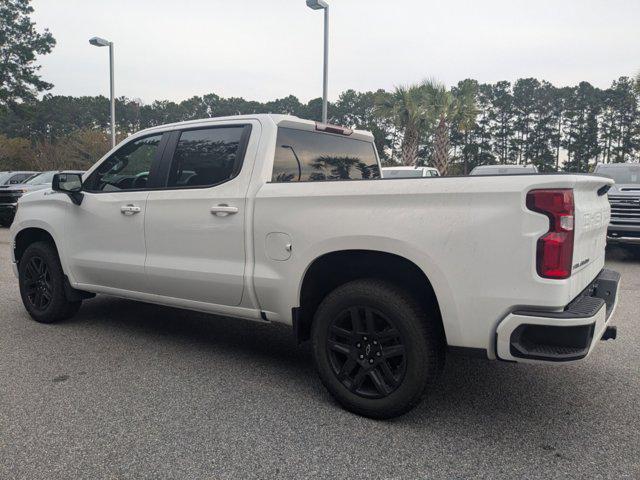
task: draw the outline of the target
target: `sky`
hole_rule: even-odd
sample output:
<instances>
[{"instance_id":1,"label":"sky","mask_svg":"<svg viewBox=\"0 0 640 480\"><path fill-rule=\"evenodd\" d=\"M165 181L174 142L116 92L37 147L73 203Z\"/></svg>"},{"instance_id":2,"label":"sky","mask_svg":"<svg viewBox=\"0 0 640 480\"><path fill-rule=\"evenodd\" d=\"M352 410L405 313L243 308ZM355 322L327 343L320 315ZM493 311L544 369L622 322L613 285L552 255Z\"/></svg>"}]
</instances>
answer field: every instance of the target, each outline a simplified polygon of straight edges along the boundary
<instances>
[{"instance_id":1,"label":"sky","mask_svg":"<svg viewBox=\"0 0 640 480\"><path fill-rule=\"evenodd\" d=\"M146 103L162 99L178 101L208 93L265 101L293 94L305 102L322 94L322 12L309 9L302 0L32 0L37 29L49 28L58 42L52 53L39 58L42 78L54 84L53 95L109 95L108 49L90 46L87 39L98 35L115 42L116 95L140 99ZM330 0L329 101L335 100L342 91L352 88L359 91L387 89L432 77L450 86L465 78L475 78L481 82L512 81L522 77L538 77L559 86L574 85L583 80L605 89L617 77L635 75L640 69L640 0L448 0Z\"/></svg>"}]
</instances>

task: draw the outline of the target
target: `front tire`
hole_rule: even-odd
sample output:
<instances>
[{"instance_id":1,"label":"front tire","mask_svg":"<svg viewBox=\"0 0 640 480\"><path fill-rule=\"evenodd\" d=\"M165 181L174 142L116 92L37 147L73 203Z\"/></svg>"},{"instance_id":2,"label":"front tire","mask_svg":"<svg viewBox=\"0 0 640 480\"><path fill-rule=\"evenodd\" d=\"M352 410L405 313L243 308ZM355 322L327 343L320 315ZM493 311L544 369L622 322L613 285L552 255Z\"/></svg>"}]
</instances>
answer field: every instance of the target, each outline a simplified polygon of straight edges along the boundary
<instances>
[{"instance_id":1,"label":"front tire","mask_svg":"<svg viewBox=\"0 0 640 480\"><path fill-rule=\"evenodd\" d=\"M312 327L312 338L315 363L320 377L324 385L342 406L356 414L379 419L392 418L406 413L417 405L428 388L437 378L443 368L445 353L443 335L437 319L427 314L419 302L406 292L392 284L380 280L366 279L350 282L337 288L324 299L316 312Z\"/></svg>"},{"instance_id":2,"label":"front tire","mask_svg":"<svg viewBox=\"0 0 640 480\"><path fill-rule=\"evenodd\" d=\"M27 311L34 320L41 323L51 323L70 318L76 314L81 305L82 301L69 301L65 294L65 279L56 248L49 242L35 242L27 248L20 260L18 268L20 292L23 303Z\"/></svg>"}]
</instances>

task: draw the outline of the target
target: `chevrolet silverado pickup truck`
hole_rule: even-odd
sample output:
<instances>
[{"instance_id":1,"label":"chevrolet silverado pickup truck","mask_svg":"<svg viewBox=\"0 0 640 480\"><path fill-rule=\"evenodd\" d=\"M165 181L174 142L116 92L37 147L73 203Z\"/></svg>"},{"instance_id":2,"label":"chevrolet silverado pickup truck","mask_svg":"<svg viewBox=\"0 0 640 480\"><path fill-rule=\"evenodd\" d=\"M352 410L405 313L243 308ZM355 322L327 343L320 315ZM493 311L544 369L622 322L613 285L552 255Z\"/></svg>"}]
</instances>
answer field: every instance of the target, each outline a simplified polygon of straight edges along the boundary
<instances>
[{"instance_id":1,"label":"chevrolet silverado pickup truck","mask_svg":"<svg viewBox=\"0 0 640 480\"><path fill-rule=\"evenodd\" d=\"M263 114L191 121L150 128L131 136L109 152L84 174L56 174L51 188L22 196L11 231L14 268L25 308L35 321L49 323L74 316L86 297L103 294L262 322L290 325L298 341L310 340L319 378L343 407L372 418L390 418L412 409L435 382L448 353L465 353L493 360L527 363L555 363L579 360L590 354L599 340L615 336L610 321L617 299L619 274L604 268L605 239L610 210L606 194L613 180L584 175L539 175L381 179L379 160L371 133L284 116Z\"/></svg>"}]
</instances>

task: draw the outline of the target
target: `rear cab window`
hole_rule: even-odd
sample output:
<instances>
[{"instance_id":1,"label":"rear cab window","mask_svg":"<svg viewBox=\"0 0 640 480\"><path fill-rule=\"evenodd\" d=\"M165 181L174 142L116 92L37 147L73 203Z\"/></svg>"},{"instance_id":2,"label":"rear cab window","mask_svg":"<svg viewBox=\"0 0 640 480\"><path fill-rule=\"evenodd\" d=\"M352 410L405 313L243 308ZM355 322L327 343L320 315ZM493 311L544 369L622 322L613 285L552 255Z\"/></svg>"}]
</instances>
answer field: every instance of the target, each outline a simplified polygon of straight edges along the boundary
<instances>
[{"instance_id":1,"label":"rear cab window","mask_svg":"<svg viewBox=\"0 0 640 480\"><path fill-rule=\"evenodd\" d=\"M347 180L376 179L380 178L380 170L374 145L372 142L344 136L280 127L278 133L272 176L272 182L324 181Z\"/></svg>"}]
</instances>

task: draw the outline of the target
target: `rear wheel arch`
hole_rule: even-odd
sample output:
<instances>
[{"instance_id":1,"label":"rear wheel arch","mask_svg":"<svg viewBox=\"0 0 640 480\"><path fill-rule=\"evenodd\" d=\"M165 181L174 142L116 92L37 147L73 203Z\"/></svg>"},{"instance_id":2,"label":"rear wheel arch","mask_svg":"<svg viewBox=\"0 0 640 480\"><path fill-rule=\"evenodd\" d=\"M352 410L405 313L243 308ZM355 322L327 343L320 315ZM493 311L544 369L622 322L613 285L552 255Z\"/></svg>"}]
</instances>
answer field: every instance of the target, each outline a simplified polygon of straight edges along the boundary
<instances>
[{"instance_id":1,"label":"rear wheel arch","mask_svg":"<svg viewBox=\"0 0 640 480\"><path fill-rule=\"evenodd\" d=\"M446 340L438 299L429 279L422 269L412 261L402 256L383 251L355 249L351 250L339 250L324 254L313 260L306 270L300 288L298 308L293 308L293 324L296 337L299 342L310 339L311 327L315 312L322 301L330 292L343 285L354 280L369 278L387 281L401 288L411 295L422 305L425 310L433 313L441 330L442 338Z\"/></svg>"}]
</instances>

